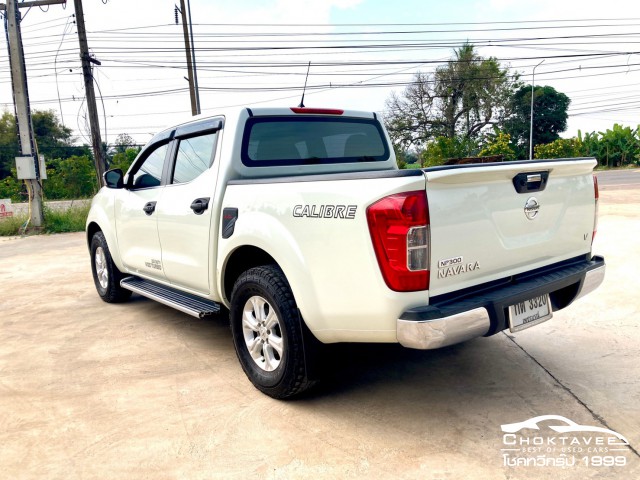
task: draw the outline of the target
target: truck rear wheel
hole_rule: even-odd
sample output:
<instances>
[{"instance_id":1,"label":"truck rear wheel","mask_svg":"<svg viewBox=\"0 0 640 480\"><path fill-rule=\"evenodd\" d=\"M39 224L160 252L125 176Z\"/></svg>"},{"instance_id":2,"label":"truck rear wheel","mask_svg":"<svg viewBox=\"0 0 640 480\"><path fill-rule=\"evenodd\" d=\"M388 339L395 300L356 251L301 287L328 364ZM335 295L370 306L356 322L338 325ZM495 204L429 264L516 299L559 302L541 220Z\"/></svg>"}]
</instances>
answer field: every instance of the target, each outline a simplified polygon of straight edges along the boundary
<instances>
[{"instance_id":1,"label":"truck rear wheel","mask_svg":"<svg viewBox=\"0 0 640 480\"><path fill-rule=\"evenodd\" d=\"M117 268L113 261L105 238L103 233L98 231L92 238L90 249L92 272L96 288L103 301L110 303L116 303L123 302L129 299L132 292L120 286L120 281L123 277L122 273Z\"/></svg>"},{"instance_id":2,"label":"truck rear wheel","mask_svg":"<svg viewBox=\"0 0 640 480\"><path fill-rule=\"evenodd\" d=\"M241 274L234 286L231 297L231 327L236 353L244 371L255 387L264 393L274 398L285 398L298 394L312 386L314 382L308 379L307 366L309 359L305 354L302 322L292 292L282 271L275 264L252 268Z\"/></svg>"}]
</instances>

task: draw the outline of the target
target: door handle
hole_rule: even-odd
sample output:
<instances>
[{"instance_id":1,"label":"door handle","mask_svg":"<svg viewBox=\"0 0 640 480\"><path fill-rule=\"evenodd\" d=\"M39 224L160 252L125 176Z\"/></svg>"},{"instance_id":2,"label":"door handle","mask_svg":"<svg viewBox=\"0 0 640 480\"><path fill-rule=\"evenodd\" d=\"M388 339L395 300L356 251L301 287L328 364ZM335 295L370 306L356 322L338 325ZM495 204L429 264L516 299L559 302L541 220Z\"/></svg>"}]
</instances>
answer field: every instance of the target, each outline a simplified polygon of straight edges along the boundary
<instances>
[{"instance_id":1,"label":"door handle","mask_svg":"<svg viewBox=\"0 0 640 480\"><path fill-rule=\"evenodd\" d=\"M155 211L156 203L158 202L154 201L152 201L146 203L143 208L144 212L149 216Z\"/></svg>"},{"instance_id":2,"label":"door handle","mask_svg":"<svg viewBox=\"0 0 640 480\"><path fill-rule=\"evenodd\" d=\"M203 198L198 198L193 201L190 207L194 212L195 214L200 215L208 208L210 197L205 197Z\"/></svg>"}]
</instances>

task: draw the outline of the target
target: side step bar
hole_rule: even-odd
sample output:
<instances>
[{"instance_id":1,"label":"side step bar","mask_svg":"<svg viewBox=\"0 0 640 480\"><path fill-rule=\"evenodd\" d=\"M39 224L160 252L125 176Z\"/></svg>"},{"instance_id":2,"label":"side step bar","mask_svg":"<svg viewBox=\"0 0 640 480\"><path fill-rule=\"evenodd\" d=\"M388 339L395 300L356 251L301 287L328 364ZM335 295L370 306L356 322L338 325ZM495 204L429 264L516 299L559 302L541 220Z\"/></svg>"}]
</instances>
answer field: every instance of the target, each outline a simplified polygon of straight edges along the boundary
<instances>
[{"instance_id":1,"label":"side step bar","mask_svg":"<svg viewBox=\"0 0 640 480\"><path fill-rule=\"evenodd\" d=\"M120 283L121 287L176 309L182 312L197 318L201 318L219 313L220 309L220 304L178 291L174 289L146 280L137 277L132 276L122 279Z\"/></svg>"}]
</instances>

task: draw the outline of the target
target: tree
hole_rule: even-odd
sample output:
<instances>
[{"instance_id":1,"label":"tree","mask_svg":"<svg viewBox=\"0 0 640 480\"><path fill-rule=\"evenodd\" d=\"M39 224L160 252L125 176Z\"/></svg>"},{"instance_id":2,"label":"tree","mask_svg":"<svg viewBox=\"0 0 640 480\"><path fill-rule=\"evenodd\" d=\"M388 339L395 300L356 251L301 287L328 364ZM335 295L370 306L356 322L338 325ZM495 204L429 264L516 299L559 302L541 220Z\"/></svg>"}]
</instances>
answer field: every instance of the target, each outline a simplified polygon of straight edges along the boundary
<instances>
[{"instance_id":1,"label":"tree","mask_svg":"<svg viewBox=\"0 0 640 480\"><path fill-rule=\"evenodd\" d=\"M49 163L47 171L48 179L44 184L45 196L50 199L70 199L87 198L92 196L98 191L97 179L93 162L86 154L82 156L72 156L66 159L52 159Z\"/></svg>"},{"instance_id":2,"label":"tree","mask_svg":"<svg viewBox=\"0 0 640 480\"><path fill-rule=\"evenodd\" d=\"M509 134L497 131L493 134L489 134L483 146L478 155L481 156L494 156L501 155L506 161L514 160L516 156L514 151L511 147L510 142L511 140Z\"/></svg>"},{"instance_id":3,"label":"tree","mask_svg":"<svg viewBox=\"0 0 640 480\"><path fill-rule=\"evenodd\" d=\"M506 68L502 68L496 58L483 58L476 53L473 45L466 44L454 51L454 57L430 75L419 72L415 76L413 81L401 95L393 93L387 101L385 120L387 128L393 141L405 147L412 146L422 147L429 141L441 136L451 139L459 135L466 139L477 139L486 126L500 124L508 113L511 96L519 84L516 76L510 77Z\"/></svg>"},{"instance_id":4,"label":"tree","mask_svg":"<svg viewBox=\"0 0 640 480\"><path fill-rule=\"evenodd\" d=\"M127 148L124 152L116 153L110 161L109 167L110 169L119 168L124 172L126 172L135 159L137 155L141 149L140 147L136 147L132 148Z\"/></svg>"},{"instance_id":5,"label":"tree","mask_svg":"<svg viewBox=\"0 0 640 480\"><path fill-rule=\"evenodd\" d=\"M428 142L421 156L423 165L427 167L440 165L451 159L468 157L478 152L478 144L476 140L458 135L451 138L443 136L439 136Z\"/></svg>"},{"instance_id":6,"label":"tree","mask_svg":"<svg viewBox=\"0 0 640 480\"><path fill-rule=\"evenodd\" d=\"M583 147L582 142L576 137L567 139L559 138L547 144L539 144L534 146L534 158L539 159L568 158L573 158L583 156Z\"/></svg>"},{"instance_id":7,"label":"tree","mask_svg":"<svg viewBox=\"0 0 640 480\"><path fill-rule=\"evenodd\" d=\"M19 155L19 147L15 119L14 115L5 110L0 118L0 179L7 177L11 175L11 170L15 165L15 157Z\"/></svg>"},{"instance_id":8,"label":"tree","mask_svg":"<svg viewBox=\"0 0 640 480\"><path fill-rule=\"evenodd\" d=\"M75 155L81 156L90 154L88 146L73 146L72 130L60 124L54 110L48 110L42 111L32 110L32 120L35 139L39 153L44 155L46 159L65 158ZM11 175L11 170L15 165L15 157L19 155L20 149L17 129L14 115L5 110L0 118L0 179Z\"/></svg>"},{"instance_id":9,"label":"tree","mask_svg":"<svg viewBox=\"0 0 640 480\"><path fill-rule=\"evenodd\" d=\"M117 153L124 153L127 149L136 145L135 140L129 135L125 133L120 133L116 138L115 145L115 149Z\"/></svg>"},{"instance_id":10,"label":"tree","mask_svg":"<svg viewBox=\"0 0 640 480\"><path fill-rule=\"evenodd\" d=\"M560 138L560 133L565 131L567 127L568 109L570 102L569 97L549 86L536 86L534 90L533 139L533 145L548 144ZM505 123L504 130L510 135L517 154L519 158L528 158L529 152L529 143L531 112L531 86L523 86L512 96L511 107L511 114Z\"/></svg>"}]
</instances>

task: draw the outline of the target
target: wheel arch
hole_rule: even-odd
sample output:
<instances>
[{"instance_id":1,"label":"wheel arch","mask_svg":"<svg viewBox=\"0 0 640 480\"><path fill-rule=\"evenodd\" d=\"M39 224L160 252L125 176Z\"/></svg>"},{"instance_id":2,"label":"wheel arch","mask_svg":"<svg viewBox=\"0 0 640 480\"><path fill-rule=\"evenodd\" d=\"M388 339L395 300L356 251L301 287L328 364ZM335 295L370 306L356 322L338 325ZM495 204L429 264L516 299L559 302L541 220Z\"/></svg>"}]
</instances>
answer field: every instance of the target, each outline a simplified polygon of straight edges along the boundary
<instances>
[{"instance_id":1,"label":"wheel arch","mask_svg":"<svg viewBox=\"0 0 640 480\"><path fill-rule=\"evenodd\" d=\"M103 228L98 221L90 219L87 224L86 229L86 238L88 249L91 250L91 243L94 236L97 232L102 232L109 248L111 256L118 269L123 273L127 270L124 267L118 248L116 234L108 228Z\"/></svg>"},{"instance_id":2,"label":"wheel arch","mask_svg":"<svg viewBox=\"0 0 640 480\"><path fill-rule=\"evenodd\" d=\"M102 231L101 227L99 226L97 222L93 221L92 221L87 225L86 230L86 237L87 245L90 250L91 246L91 242L94 235L98 232Z\"/></svg>"},{"instance_id":3,"label":"wheel arch","mask_svg":"<svg viewBox=\"0 0 640 480\"><path fill-rule=\"evenodd\" d=\"M223 281L223 287L222 296L230 303L230 298L233 287L239 276L245 271L251 268L264 265L273 264L281 268L277 261L268 253L261 248L251 245L244 245L232 251L225 263L224 270L222 275Z\"/></svg>"}]
</instances>

